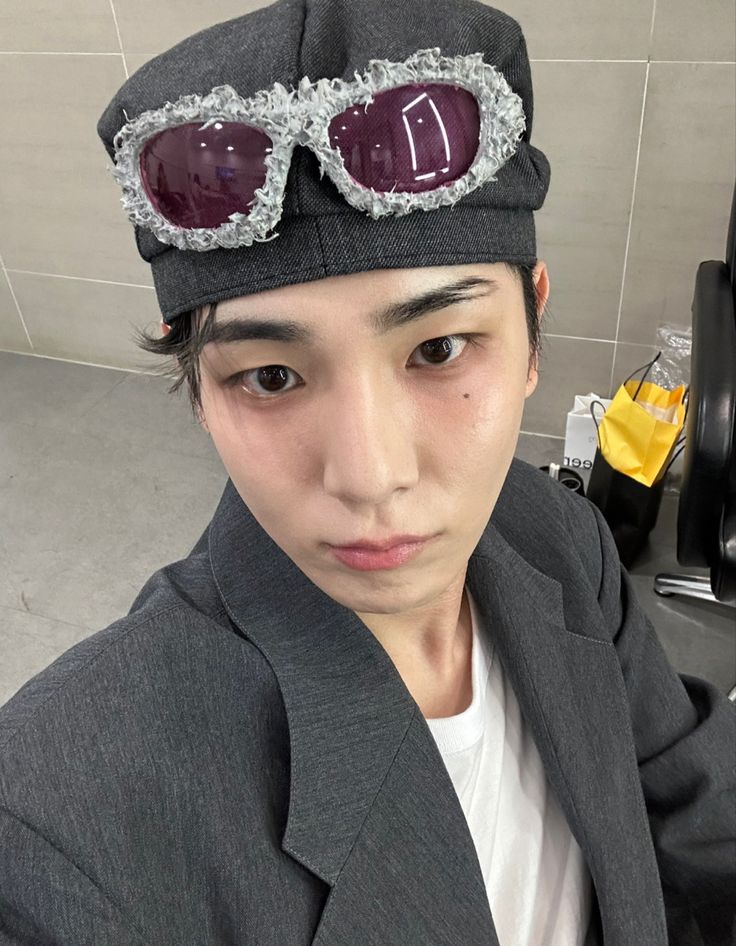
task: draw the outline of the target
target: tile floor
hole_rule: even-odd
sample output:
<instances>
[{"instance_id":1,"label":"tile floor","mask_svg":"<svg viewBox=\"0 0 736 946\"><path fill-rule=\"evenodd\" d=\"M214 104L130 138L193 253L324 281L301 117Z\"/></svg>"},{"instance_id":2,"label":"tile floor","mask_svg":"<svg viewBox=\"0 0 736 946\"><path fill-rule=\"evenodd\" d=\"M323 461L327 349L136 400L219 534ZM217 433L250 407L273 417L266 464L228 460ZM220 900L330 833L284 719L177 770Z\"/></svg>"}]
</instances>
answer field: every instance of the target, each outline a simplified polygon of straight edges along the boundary
<instances>
[{"instance_id":1,"label":"tile floor","mask_svg":"<svg viewBox=\"0 0 736 946\"><path fill-rule=\"evenodd\" d=\"M0 351L0 704L71 645L125 614L143 583L157 568L187 555L209 522L228 477L209 438L192 419L185 393L167 394L169 382L158 377ZM716 604L655 596L651 580L657 571L675 571L674 542L676 495L667 495L650 545L632 571L638 592L677 671L705 677L727 693L736 682L736 627L734 612ZM561 460L563 440L522 434L518 454L536 465Z\"/></svg>"}]
</instances>

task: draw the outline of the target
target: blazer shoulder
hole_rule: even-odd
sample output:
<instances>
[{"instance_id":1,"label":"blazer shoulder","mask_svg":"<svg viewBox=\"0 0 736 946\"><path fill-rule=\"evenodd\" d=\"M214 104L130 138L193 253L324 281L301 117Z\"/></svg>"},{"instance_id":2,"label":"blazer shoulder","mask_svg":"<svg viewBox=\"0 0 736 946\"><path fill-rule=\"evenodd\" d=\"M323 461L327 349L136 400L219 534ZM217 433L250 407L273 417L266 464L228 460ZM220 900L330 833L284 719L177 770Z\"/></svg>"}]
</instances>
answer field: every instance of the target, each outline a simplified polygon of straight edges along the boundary
<instances>
[{"instance_id":1,"label":"blazer shoulder","mask_svg":"<svg viewBox=\"0 0 736 946\"><path fill-rule=\"evenodd\" d=\"M164 590L160 571L147 582L146 596L139 592L137 608L71 647L31 678L0 708L0 790L3 783L3 763L16 755L45 762L63 751L63 744L102 738L121 742L125 739L155 740L156 717L166 716L166 727L176 715L196 714L195 700L209 687L216 693L233 676L246 704L252 698L255 707L277 684L266 657L225 617L204 613L192 599L186 600ZM142 727L133 737L120 723L136 721Z\"/></svg>"},{"instance_id":2,"label":"blazer shoulder","mask_svg":"<svg viewBox=\"0 0 736 946\"><path fill-rule=\"evenodd\" d=\"M606 566L602 546L600 515L588 499L572 491L527 462L514 458L510 467L491 519L510 545L538 570L564 583L584 579L598 597Z\"/></svg>"}]
</instances>

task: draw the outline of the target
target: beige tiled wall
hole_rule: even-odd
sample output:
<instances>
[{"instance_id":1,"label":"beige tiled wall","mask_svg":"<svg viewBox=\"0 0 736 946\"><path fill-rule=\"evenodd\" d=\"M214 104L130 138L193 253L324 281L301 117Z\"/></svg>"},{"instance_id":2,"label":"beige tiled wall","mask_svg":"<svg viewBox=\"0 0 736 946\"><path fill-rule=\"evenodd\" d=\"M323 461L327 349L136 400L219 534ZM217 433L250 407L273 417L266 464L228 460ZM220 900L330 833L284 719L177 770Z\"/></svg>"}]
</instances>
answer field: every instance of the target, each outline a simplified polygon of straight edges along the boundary
<instances>
[{"instance_id":1,"label":"beige tiled wall","mask_svg":"<svg viewBox=\"0 0 736 946\"><path fill-rule=\"evenodd\" d=\"M552 285L540 387L527 404L523 427L528 432L560 437L573 395L595 390L602 396L651 355L660 323L688 325L695 273L700 260L724 257L729 208L736 170L736 15L732 0L587 0L507 0L497 5L519 20L527 38L535 89L533 142L549 156L553 178L545 206L537 214L539 256L547 261ZM0 34L0 349L125 369L150 370L155 362L131 343L133 326L156 328L160 319L149 268L136 251L132 228L119 204L119 190L106 169L108 158L96 133L96 120L121 84L147 60L198 30L264 5L246 0L159 0L68 0L64 4L29 0L3 0Z\"/></svg>"}]
</instances>

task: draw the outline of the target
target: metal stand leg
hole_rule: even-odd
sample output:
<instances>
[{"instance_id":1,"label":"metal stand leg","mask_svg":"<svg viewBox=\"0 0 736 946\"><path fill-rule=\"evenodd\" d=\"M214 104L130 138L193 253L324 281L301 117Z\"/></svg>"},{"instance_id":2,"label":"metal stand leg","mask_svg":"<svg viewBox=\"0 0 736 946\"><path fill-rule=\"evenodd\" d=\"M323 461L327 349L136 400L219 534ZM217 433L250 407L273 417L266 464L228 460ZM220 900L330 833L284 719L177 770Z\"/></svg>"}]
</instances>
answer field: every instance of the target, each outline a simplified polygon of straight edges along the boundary
<instances>
[{"instance_id":1,"label":"metal stand leg","mask_svg":"<svg viewBox=\"0 0 736 946\"><path fill-rule=\"evenodd\" d=\"M709 578L689 575L660 573L654 579L654 592L665 597L676 595L697 598L714 602L727 607L734 607L728 603L719 601L712 592ZM736 703L736 686L734 686L728 694L728 699Z\"/></svg>"},{"instance_id":2,"label":"metal stand leg","mask_svg":"<svg viewBox=\"0 0 736 946\"><path fill-rule=\"evenodd\" d=\"M718 601L711 589L710 578L680 574L659 573L654 580L654 591L661 596L669 596L675 594L707 600L714 602Z\"/></svg>"}]
</instances>

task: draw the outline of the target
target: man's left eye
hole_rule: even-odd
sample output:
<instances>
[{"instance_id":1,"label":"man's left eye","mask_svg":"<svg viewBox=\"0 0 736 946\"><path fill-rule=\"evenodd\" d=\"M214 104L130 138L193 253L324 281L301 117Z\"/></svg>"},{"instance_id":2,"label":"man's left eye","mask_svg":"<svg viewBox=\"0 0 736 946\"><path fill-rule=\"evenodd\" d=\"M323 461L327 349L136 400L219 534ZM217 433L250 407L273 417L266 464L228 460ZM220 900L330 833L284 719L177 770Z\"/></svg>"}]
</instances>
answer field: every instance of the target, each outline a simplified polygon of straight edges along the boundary
<instances>
[{"instance_id":1,"label":"man's left eye","mask_svg":"<svg viewBox=\"0 0 736 946\"><path fill-rule=\"evenodd\" d=\"M466 343L477 344L475 341L476 336L472 334L460 334L456 335L443 336L428 340L417 347L416 351L420 351L423 349L428 349L430 359L437 355L441 356L444 354L452 352L453 342L462 341ZM459 354L454 358L439 362L430 362L430 364L445 364L455 360L462 354L466 347L464 344L460 349Z\"/></svg>"}]
</instances>

